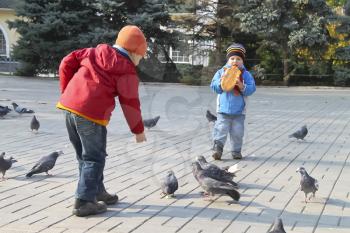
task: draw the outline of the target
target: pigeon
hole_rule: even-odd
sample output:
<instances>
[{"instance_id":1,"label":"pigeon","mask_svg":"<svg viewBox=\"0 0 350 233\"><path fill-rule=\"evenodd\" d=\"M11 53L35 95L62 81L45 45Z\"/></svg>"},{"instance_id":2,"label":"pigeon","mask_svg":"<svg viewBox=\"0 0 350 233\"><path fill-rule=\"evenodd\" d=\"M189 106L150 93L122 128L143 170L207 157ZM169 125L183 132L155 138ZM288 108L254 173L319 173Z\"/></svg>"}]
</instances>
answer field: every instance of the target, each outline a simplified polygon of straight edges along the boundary
<instances>
[{"instance_id":1,"label":"pigeon","mask_svg":"<svg viewBox=\"0 0 350 233\"><path fill-rule=\"evenodd\" d=\"M274 228L270 231L268 232L271 233L286 233L285 229L284 231L283 223L281 219L281 218L276 217L273 227Z\"/></svg>"},{"instance_id":2,"label":"pigeon","mask_svg":"<svg viewBox=\"0 0 350 233\"><path fill-rule=\"evenodd\" d=\"M220 168L214 164L208 163L204 157L205 156L198 156L197 158L196 156L196 160L200 165L201 167L205 172L208 177L224 182L229 183L236 187L238 187L238 184L233 181L232 180L235 175L235 173L231 173L226 170Z\"/></svg>"},{"instance_id":3,"label":"pigeon","mask_svg":"<svg viewBox=\"0 0 350 233\"><path fill-rule=\"evenodd\" d=\"M175 197L174 196L175 191L178 189L178 182L176 177L175 176L174 172L171 170L169 170L166 175L162 180L161 178L161 188L162 192L167 198L171 197Z\"/></svg>"},{"instance_id":4,"label":"pigeon","mask_svg":"<svg viewBox=\"0 0 350 233\"><path fill-rule=\"evenodd\" d=\"M18 106L14 101L12 104L15 111L20 114L25 113L34 113L34 111L30 109L25 108Z\"/></svg>"},{"instance_id":5,"label":"pigeon","mask_svg":"<svg viewBox=\"0 0 350 233\"><path fill-rule=\"evenodd\" d=\"M301 129L297 131L290 135L289 134L289 138L295 137L293 138L304 140L304 137L307 135L308 131L307 127L305 124Z\"/></svg>"},{"instance_id":6,"label":"pigeon","mask_svg":"<svg viewBox=\"0 0 350 233\"><path fill-rule=\"evenodd\" d=\"M0 117L2 117L9 113L11 111L12 111L7 105L6 107L0 106Z\"/></svg>"},{"instance_id":7,"label":"pigeon","mask_svg":"<svg viewBox=\"0 0 350 233\"><path fill-rule=\"evenodd\" d=\"M207 120L210 122L215 122L217 119L218 118L214 115L208 110L207 109L206 116Z\"/></svg>"},{"instance_id":8,"label":"pigeon","mask_svg":"<svg viewBox=\"0 0 350 233\"><path fill-rule=\"evenodd\" d=\"M309 175L306 171L304 167L300 167L295 171L301 173L300 189L302 191L305 193L305 203L307 203L307 196L309 193L313 193L312 197L313 196L314 198L315 196L316 191L319 189L318 181ZM309 200L311 199L311 196L310 195Z\"/></svg>"},{"instance_id":9,"label":"pigeon","mask_svg":"<svg viewBox=\"0 0 350 233\"><path fill-rule=\"evenodd\" d=\"M32 133L34 129L37 133L40 126L40 124L35 115L34 115L32 119L30 124L30 128L32 131Z\"/></svg>"},{"instance_id":10,"label":"pigeon","mask_svg":"<svg viewBox=\"0 0 350 233\"><path fill-rule=\"evenodd\" d=\"M44 171L47 175L51 175L47 172L53 168L59 155L63 154L63 152L59 150L59 151L52 152L52 153L46 156L41 157L39 161L34 165L30 172L26 174L26 178L27 176L28 178L35 174L43 173Z\"/></svg>"},{"instance_id":11,"label":"pigeon","mask_svg":"<svg viewBox=\"0 0 350 233\"><path fill-rule=\"evenodd\" d=\"M149 119L147 119L143 120L143 123L146 128L149 129L155 126L156 126L157 123L160 118L160 116L157 116L157 117Z\"/></svg>"},{"instance_id":12,"label":"pigeon","mask_svg":"<svg viewBox=\"0 0 350 233\"><path fill-rule=\"evenodd\" d=\"M196 179L199 183L200 185L205 191L209 196L213 196L216 194L221 194L230 196L230 197L236 201L240 200L240 194L233 185L212 178L208 176L204 169L203 170L198 162L194 162L193 164L192 162L193 169L192 171Z\"/></svg>"},{"instance_id":13,"label":"pigeon","mask_svg":"<svg viewBox=\"0 0 350 233\"><path fill-rule=\"evenodd\" d=\"M6 110L10 112L11 111L12 111L8 106L4 106L0 105L0 110Z\"/></svg>"},{"instance_id":14,"label":"pigeon","mask_svg":"<svg viewBox=\"0 0 350 233\"><path fill-rule=\"evenodd\" d=\"M6 171L11 168L11 167L14 162L17 162L17 160L16 160L12 157L11 157L7 159L4 158L5 154L5 152L2 152L0 155L0 171L2 174L2 180L5 180L6 179L5 176Z\"/></svg>"}]
</instances>

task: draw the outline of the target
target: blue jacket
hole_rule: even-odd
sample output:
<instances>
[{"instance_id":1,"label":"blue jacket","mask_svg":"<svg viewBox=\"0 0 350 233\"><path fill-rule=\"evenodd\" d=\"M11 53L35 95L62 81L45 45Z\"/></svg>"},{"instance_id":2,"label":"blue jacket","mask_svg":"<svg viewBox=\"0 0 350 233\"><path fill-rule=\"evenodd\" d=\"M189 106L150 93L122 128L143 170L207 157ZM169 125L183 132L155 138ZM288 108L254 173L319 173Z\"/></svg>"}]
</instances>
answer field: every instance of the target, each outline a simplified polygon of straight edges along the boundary
<instances>
[{"instance_id":1,"label":"blue jacket","mask_svg":"<svg viewBox=\"0 0 350 233\"><path fill-rule=\"evenodd\" d=\"M227 67L231 67L227 64L216 72L213 78L210 86L213 91L218 94L217 99L217 112L232 115L245 114L246 100L247 96L252 95L256 90L255 82L253 76L249 73L243 65L243 72L242 76L244 85L244 88L240 95L236 96L234 95L233 91L228 92L224 92L221 87L221 77L224 73L224 67L229 68Z\"/></svg>"}]
</instances>

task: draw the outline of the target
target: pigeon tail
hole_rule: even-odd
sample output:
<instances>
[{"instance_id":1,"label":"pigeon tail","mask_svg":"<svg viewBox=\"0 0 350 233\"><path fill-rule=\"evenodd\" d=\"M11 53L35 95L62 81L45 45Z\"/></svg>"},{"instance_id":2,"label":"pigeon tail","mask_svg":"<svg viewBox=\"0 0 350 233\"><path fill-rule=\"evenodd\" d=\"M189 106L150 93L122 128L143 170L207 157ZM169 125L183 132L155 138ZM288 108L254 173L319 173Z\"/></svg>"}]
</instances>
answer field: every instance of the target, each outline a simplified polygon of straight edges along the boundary
<instances>
[{"instance_id":1,"label":"pigeon tail","mask_svg":"<svg viewBox=\"0 0 350 233\"><path fill-rule=\"evenodd\" d=\"M235 182L231 180L228 180L228 184L229 183L235 187L236 189L238 186L239 185Z\"/></svg>"},{"instance_id":2,"label":"pigeon tail","mask_svg":"<svg viewBox=\"0 0 350 233\"><path fill-rule=\"evenodd\" d=\"M158 117L155 117L154 121L155 119L155 123L156 123L159 121L160 117L161 116L156 116Z\"/></svg>"},{"instance_id":3,"label":"pigeon tail","mask_svg":"<svg viewBox=\"0 0 350 233\"><path fill-rule=\"evenodd\" d=\"M31 176L35 173L32 171L26 174L27 179L28 178L33 177Z\"/></svg>"},{"instance_id":4,"label":"pigeon tail","mask_svg":"<svg viewBox=\"0 0 350 233\"><path fill-rule=\"evenodd\" d=\"M236 201L239 201L240 197L240 193L236 190L232 189L234 190L228 190L226 194L230 196L230 197Z\"/></svg>"},{"instance_id":5,"label":"pigeon tail","mask_svg":"<svg viewBox=\"0 0 350 233\"><path fill-rule=\"evenodd\" d=\"M210 122L215 122L217 119L218 118L214 115L208 110L207 109L206 116L207 120Z\"/></svg>"}]
</instances>

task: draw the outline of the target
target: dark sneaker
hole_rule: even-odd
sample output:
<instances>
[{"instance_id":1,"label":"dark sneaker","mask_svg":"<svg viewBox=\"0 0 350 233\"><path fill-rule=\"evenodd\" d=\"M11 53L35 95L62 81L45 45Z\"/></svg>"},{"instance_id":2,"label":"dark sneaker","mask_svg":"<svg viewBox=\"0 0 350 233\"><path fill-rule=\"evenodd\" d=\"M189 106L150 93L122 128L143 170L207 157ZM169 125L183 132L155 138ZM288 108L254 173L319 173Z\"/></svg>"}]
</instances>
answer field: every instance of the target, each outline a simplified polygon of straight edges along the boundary
<instances>
[{"instance_id":1,"label":"dark sneaker","mask_svg":"<svg viewBox=\"0 0 350 233\"><path fill-rule=\"evenodd\" d=\"M242 159L242 155L241 152L232 152L232 155L233 159L238 159L238 160Z\"/></svg>"},{"instance_id":2,"label":"dark sneaker","mask_svg":"<svg viewBox=\"0 0 350 233\"><path fill-rule=\"evenodd\" d=\"M99 194L96 197L97 201L102 201L108 205L112 205L118 202L118 196L116 195L112 195L106 192L103 192Z\"/></svg>"},{"instance_id":3,"label":"dark sneaker","mask_svg":"<svg viewBox=\"0 0 350 233\"><path fill-rule=\"evenodd\" d=\"M73 215L75 215L79 217L82 217L90 215L94 215L103 213L107 211L107 207L105 203L101 201L102 202L93 202L76 199L73 211Z\"/></svg>"},{"instance_id":4,"label":"dark sneaker","mask_svg":"<svg viewBox=\"0 0 350 233\"><path fill-rule=\"evenodd\" d=\"M213 148L214 152L212 156L215 160L221 160L222 152L223 154L223 145L222 143L218 141L214 141L214 145Z\"/></svg>"}]
</instances>

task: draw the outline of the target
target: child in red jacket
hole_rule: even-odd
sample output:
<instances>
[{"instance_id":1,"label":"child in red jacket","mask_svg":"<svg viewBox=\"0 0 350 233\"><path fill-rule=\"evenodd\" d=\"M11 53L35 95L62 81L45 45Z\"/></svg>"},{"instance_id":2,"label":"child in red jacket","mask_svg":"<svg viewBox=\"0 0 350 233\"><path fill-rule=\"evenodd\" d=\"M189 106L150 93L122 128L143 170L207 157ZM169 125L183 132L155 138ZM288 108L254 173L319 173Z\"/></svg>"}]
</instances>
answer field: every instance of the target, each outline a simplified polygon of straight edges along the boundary
<instances>
[{"instance_id":1,"label":"child in red jacket","mask_svg":"<svg viewBox=\"0 0 350 233\"><path fill-rule=\"evenodd\" d=\"M107 193L103 183L103 172L105 164L107 133L106 126L110 120L111 114L115 107L115 96L118 99L131 132L135 134L136 142L146 141L142 119L138 91L139 80L137 75L136 68L142 58L146 55L147 45L145 36L138 27L129 25L122 28L118 34L115 45L100 44L95 48L86 48L74 51L61 60L59 70L61 97L56 107L65 110L66 124L70 140L74 147L79 165L79 180L76 192L76 199L72 214L79 216L84 216L102 213L107 210L106 204L115 204L118 200L118 196Z\"/></svg>"}]
</instances>

